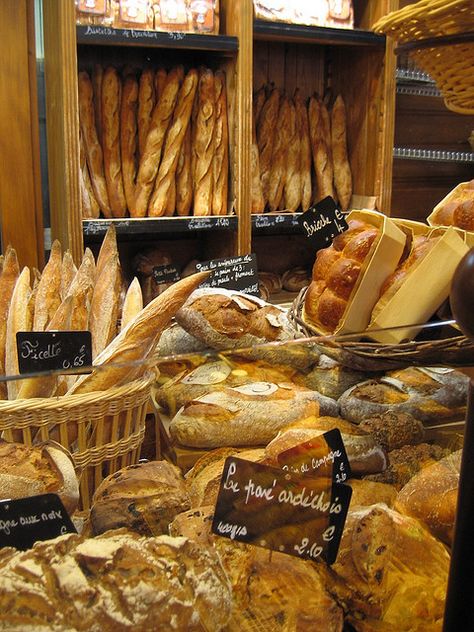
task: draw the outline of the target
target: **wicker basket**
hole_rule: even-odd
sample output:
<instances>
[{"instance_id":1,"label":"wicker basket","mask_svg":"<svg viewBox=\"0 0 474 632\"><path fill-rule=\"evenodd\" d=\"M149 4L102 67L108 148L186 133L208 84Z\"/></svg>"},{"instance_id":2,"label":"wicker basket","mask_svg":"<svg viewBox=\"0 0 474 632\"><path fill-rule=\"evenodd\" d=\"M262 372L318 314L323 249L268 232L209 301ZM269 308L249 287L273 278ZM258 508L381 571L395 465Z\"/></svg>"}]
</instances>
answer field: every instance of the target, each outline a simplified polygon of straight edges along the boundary
<instances>
[{"instance_id":1,"label":"wicker basket","mask_svg":"<svg viewBox=\"0 0 474 632\"><path fill-rule=\"evenodd\" d=\"M423 0L389 14L374 24L374 30L389 35L398 41L399 47L396 52L408 52L420 69L429 74L436 83L444 98L446 105L450 110L464 114L474 114L474 12L474 2L470 0Z\"/></svg>"},{"instance_id":2,"label":"wicker basket","mask_svg":"<svg viewBox=\"0 0 474 632\"><path fill-rule=\"evenodd\" d=\"M436 340L407 342L398 344L382 344L370 342L348 340L343 337L325 337L313 327L304 321L303 316L304 302L307 288L304 288L298 295L288 313L290 320L297 331L306 337L318 337L317 344L323 352L349 368L366 371L384 371L413 366L444 366L459 367L474 366L474 343L462 335Z\"/></svg>"},{"instance_id":3,"label":"wicker basket","mask_svg":"<svg viewBox=\"0 0 474 632\"><path fill-rule=\"evenodd\" d=\"M0 403L0 431L6 440L17 441L30 445L35 441L55 440L71 451L80 479L80 511L89 510L94 491L105 477L123 467L138 462L140 450L145 430L145 418L154 376L149 374L131 383L104 391L58 398L6 401Z\"/></svg>"}]
</instances>

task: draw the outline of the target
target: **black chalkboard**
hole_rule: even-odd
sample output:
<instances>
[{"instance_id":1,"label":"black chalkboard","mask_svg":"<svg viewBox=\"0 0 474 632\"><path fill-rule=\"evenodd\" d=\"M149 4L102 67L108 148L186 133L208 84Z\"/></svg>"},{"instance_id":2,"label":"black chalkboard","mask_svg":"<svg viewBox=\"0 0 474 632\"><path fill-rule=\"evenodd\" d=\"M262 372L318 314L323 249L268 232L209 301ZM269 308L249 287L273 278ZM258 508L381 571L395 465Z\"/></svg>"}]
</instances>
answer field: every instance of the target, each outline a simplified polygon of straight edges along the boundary
<instances>
[{"instance_id":1,"label":"black chalkboard","mask_svg":"<svg viewBox=\"0 0 474 632\"><path fill-rule=\"evenodd\" d=\"M311 476L327 476L337 483L342 483L351 477L351 469L339 428L335 428L312 439L292 447L280 453L277 459L280 466L285 470L297 474Z\"/></svg>"},{"instance_id":2,"label":"black chalkboard","mask_svg":"<svg viewBox=\"0 0 474 632\"><path fill-rule=\"evenodd\" d=\"M335 562L352 493L350 486L333 482L331 478L302 476L287 471L234 457L228 457L225 462L211 530L214 534L234 540L248 543L302 558L314 560L321 559L330 564Z\"/></svg>"},{"instance_id":3,"label":"black chalkboard","mask_svg":"<svg viewBox=\"0 0 474 632\"><path fill-rule=\"evenodd\" d=\"M316 250L328 247L337 235L347 230L348 226L343 212L339 210L334 200L329 195L300 216L298 221L305 234L311 241Z\"/></svg>"},{"instance_id":4,"label":"black chalkboard","mask_svg":"<svg viewBox=\"0 0 474 632\"><path fill-rule=\"evenodd\" d=\"M40 372L51 370L67 370L74 369L79 371L83 367L88 367L92 364L91 335L90 331L52 331L48 332L17 332L17 349L20 374Z\"/></svg>"},{"instance_id":5,"label":"black chalkboard","mask_svg":"<svg viewBox=\"0 0 474 632\"><path fill-rule=\"evenodd\" d=\"M180 274L175 265L169 264L171 265L161 265L153 267L152 272L153 278L156 284L160 284L173 283L181 279Z\"/></svg>"},{"instance_id":6,"label":"black chalkboard","mask_svg":"<svg viewBox=\"0 0 474 632\"><path fill-rule=\"evenodd\" d=\"M10 546L20 550L30 549L36 541L48 540L63 534L77 532L59 497L53 493L13 500L0 500L0 547Z\"/></svg>"},{"instance_id":7,"label":"black chalkboard","mask_svg":"<svg viewBox=\"0 0 474 632\"><path fill-rule=\"evenodd\" d=\"M239 291L247 294L259 296L259 287L256 255L253 253L245 256L216 259L196 264L196 269L198 272L211 270L211 275L200 287L224 288Z\"/></svg>"}]
</instances>

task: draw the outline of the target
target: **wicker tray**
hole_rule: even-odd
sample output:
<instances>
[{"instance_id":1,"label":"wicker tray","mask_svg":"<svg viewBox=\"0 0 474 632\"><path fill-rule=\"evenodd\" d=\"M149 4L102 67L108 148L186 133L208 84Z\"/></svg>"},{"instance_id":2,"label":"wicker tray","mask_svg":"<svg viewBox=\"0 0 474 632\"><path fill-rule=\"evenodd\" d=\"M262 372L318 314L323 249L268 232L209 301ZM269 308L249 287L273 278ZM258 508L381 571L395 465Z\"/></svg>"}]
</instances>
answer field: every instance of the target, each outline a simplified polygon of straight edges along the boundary
<instances>
[{"instance_id":1,"label":"wicker tray","mask_svg":"<svg viewBox=\"0 0 474 632\"><path fill-rule=\"evenodd\" d=\"M304 288L298 295L288 313L289 318L296 330L306 337L318 337L317 344L325 354L335 359L343 365L354 369L366 371L383 371L411 366L434 366L438 365L456 367L474 366L474 343L462 335L437 340L421 341L415 341L391 345L371 342L347 340L344 336L338 337L330 337L324 336L313 327L304 321L302 314L307 288Z\"/></svg>"},{"instance_id":2,"label":"wicker tray","mask_svg":"<svg viewBox=\"0 0 474 632\"><path fill-rule=\"evenodd\" d=\"M105 477L121 468L138 462L140 450L145 431L145 418L154 375L150 374L139 380L104 391L58 398L5 401L0 403L0 434L8 441L18 441L30 446L35 441L53 440L70 450L80 478L80 511L88 510L96 488Z\"/></svg>"},{"instance_id":3,"label":"wicker tray","mask_svg":"<svg viewBox=\"0 0 474 632\"><path fill-rule=\"evenodd\" d=\"M474 74L472 70L474 66L474 2L470 0L423 0L389 14L377 22L373 27L375 31L384 33L398 41L399 47L396 52L408 52L420 69L429 74L436 83L444 98L447 107L453 111L465 114L474 114Z\"/></svg>"}]
</instances>

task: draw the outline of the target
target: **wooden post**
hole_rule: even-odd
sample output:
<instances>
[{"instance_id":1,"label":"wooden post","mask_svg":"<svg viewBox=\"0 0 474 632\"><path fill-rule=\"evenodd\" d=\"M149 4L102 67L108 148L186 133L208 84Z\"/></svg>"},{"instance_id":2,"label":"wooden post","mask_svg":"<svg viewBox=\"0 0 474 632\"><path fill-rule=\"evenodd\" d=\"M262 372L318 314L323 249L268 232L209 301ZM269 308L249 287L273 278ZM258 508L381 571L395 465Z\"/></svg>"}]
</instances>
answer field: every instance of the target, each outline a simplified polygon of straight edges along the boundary
<instances>
[{"instance_id":1,"label":"wooden post","mask_svg":"<svg viewBox=\"0 0 474 632\"><path fill-rule=\"evenodd\" d=\"M0 207L2 244L4 248L9 244L15 247L21 265L42 268L44 257L38 118L36 82L36 58L34 28L34 9L33 0L1 0L0 5L0 57L2 61L0 76Z\"/></svg>"},{"instance_id":2,"label":"wooden post","mask_svg":"<svg viewBox=\"0 0 474 632\"><path fill-rule=\"evenodd\" d=\"M44 45L45 59L46 109L50 206L52 239L59 239L64 249L69 248L77 264L81 261L83 251L83 242L79 182L79 131L77 85L77 64L75 10L74 0L43 0Z\"/></svg>"}]
</instances>

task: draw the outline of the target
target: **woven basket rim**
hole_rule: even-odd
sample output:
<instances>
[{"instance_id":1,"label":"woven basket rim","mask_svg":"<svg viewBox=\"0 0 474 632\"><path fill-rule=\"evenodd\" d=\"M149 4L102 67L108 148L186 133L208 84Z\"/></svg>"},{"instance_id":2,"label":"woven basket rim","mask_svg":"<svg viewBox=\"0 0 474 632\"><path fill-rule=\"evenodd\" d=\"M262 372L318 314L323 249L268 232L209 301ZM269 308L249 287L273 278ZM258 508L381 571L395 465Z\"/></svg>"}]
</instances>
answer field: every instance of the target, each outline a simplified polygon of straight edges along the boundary
<instances>
[{"instance_id":1,"label":"woven basket rim","mask_svg":"<svg viewBox=\"0 0 474 632\"><path fill-rule=\"evenodd\" d=\"M470 366L463 360L457 363L455 357L457 353L465 352L472 350L472 365L474 365L474 342L462 335L431 341L412 341L393 344L383 344L375 342L357 341L345 341L326 336L317 330L303 319L302 314L307 287L301 290L288 311L288 317L299 332L309 337L319 337L318 344L322 347L338 350L356 356L360 359L372 362L398 362L408 365L423 362L426 357L431 361L435 352L444 353L448 352L455 356L449 358L448 364L452 366ZM440 355L440 361L443 365L443 359Z\"/></svg>"},{"instance_id":2,"label":"woven basket rim","mask_svg":"<svg viewBox=\"0 0 474 632\"><path fill-rule=\"evenodd\" d=\"M119 399L124 396L131 396L152 384L155 378L153 372L147 372L146 374L137 379L131 381L119 386L115 386L105 390L95 391L88 393L59 396L59 397L7 400L0 401L0 413L13 413L20 410L23 411L64 409L77 408L99 403L103 401L114 400Z\"/></svg>"}]
</instances>

